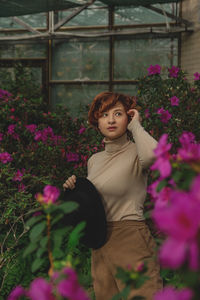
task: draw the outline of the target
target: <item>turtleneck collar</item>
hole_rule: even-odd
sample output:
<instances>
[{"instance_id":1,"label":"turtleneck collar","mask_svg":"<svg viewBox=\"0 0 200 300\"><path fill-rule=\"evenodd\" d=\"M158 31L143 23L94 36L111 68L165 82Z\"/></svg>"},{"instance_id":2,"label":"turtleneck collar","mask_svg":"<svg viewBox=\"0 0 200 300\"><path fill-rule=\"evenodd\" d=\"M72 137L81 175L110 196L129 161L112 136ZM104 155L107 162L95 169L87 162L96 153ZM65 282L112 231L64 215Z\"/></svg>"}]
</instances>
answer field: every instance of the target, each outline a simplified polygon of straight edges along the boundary
<instances>
[{"instance_id":1,"label":"turtleneck collar","mask_svg":"<svg viewBox=\"0 0 200 300\"><path fill-rule=\"evenodd\" d=\"M128 140L127 133L124 134L118 138L116 139L110 140L105 137L103 140L103 141L105 144L105 151L108 153L113 153L123 149L124 148L128 145L130 141Z\"/></svg>"}]
</instances>

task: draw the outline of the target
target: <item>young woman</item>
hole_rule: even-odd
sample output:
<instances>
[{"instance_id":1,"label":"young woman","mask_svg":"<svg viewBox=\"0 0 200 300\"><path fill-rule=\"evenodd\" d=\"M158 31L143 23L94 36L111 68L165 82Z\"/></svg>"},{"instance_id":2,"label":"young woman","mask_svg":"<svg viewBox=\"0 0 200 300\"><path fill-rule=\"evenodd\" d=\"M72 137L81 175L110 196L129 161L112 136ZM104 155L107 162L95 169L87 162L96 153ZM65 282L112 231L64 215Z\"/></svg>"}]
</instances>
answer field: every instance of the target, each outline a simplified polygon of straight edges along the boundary
<instances>
[{"instance_id":1,"label":"young woman","mask_svg":"<svg viewBox=\"0 0 200 300\"><path fill-rule=\"evenodd\" d=\"M88 116L89 123L98 129L104 137L105 150L91 156L88 162L88 178L94 185L101 195L107 218L107 228L108 232L107 241L100 249L92 250L92 272L93 282L96 300L110 300L113 296L121 291L124 287L121 281L115 277L117 265L123 268L130 266L136 268L141 263L145 261L148 269L147 274L149 278L140 289L131 289L130 299L137 295L147 297L144 299L152 300L155 292L162 288L162 281L159 274L160 272L159 265L155 257L155 242L144 219L143 212L143 207L146 195L147 179L147 169L153 163L154 157L153 151L157 144L156 140L146 132L140 123L140 119L139 112L135 109L136 103L134 97L130 97L126 95L110 92L102 92L95 97L91 105ZM64 183L63 187L73 189L76 183L76 176L72 175ZM134 141L129 140L127 133L128 131L132 133Z\"/></svg>"}]
</instances>

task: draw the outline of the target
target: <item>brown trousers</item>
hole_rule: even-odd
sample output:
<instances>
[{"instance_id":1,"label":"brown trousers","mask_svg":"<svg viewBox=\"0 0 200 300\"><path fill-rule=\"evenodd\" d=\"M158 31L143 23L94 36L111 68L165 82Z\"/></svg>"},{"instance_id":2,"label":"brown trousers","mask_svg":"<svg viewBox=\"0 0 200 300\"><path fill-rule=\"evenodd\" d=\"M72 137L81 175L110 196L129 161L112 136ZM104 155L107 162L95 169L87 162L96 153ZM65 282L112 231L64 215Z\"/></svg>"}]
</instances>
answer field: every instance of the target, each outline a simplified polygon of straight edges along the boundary
<instances>
[{"instance_id":1,"label":"brown trousers","mask_svg":"<svg viewBox=\"0 0 200 300\"><path fill-rule=\"evenodd\" d=\"M156 260L155 249L156 245L148 227L144 221L135 221L129 220L125 221L108 222L108 236L106 244L98 250L92 250L92 265L91 270L95 295L97 300L111 300L113 296L120 292L124 287L124 286L120 279L115 278L116 272L116 265L127 269L128 264L135 268L142 262L146 260L148 269L146 274L149 278L142 286L141 288L137 289L132 288L129 299L137 295L146 297L146 300L152 300L154 293L162 288L162 280L160 276L160 268L158 263Z\"/></svg>"}]
</instances>

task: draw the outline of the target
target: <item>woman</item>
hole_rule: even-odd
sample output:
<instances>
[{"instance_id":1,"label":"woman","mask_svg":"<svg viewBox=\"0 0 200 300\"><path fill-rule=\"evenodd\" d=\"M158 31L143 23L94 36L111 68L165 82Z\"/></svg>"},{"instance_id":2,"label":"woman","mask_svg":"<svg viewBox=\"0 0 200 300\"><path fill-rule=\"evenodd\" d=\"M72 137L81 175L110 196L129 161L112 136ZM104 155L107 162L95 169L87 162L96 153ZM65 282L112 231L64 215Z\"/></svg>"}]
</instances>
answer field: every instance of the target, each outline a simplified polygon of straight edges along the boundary
<instances>
[{"instance_id":1,"label":"woman","mask_svg":"<svg viewBox=\"0 0 200 300\"><path fill-rule=\"evenodd\" d=\"M109 300L123 289L123 284L119 279L115 278L117 265L126 269L128 265L136 268L141 262L146 261L148 269L147 274L149 278L141 288L131 290L130 299L137 295L145 297L149 300L153 300L153 294L158 290L162 288L162 281L159 274L159 266L155 258L155 243L144 220L143 209L146 194L147 180L147 170L154 160L154 156L153 151L156 147L157 143L141 126L139 112L135 109L136 103L134 98L121 94L110 92L102 92L95 97L91 105L88 116L89 123L98 129L104 137L105 150L92 155L88 161L88 178L94 185L101 195L106 214L108 235L106 244L99 249L92 251L92 275L96 300ZM72 175L64 183L63 187L73 189L76 183L76 176ZM128 139L127 133L129 131L133 134L134 143Z\"/></svg>"}]
</instances>

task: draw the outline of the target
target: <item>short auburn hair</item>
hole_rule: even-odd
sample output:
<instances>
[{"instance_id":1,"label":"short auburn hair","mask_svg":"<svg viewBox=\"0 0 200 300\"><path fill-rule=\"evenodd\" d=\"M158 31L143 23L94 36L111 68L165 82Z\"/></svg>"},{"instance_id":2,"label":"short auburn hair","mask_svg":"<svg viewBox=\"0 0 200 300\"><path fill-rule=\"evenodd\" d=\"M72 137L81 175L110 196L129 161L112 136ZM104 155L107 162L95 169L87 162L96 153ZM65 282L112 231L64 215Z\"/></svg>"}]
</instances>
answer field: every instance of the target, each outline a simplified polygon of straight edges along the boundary
<instances>
[{"instance_id":1,"label":"short auburn hair","mask_svg":"<svg viewBox=\"0 0 200 300\"><path fill-rule=\"evenodd\" d=\"M102 92L97 95L96 95L91 104L88 114L88 119L89 123L95 127L98 127L98 120L100 116L101 118L102 113L108 110L114 106L115 106L117 102L121 102L125 109L125 111L129 111L128 110L136 107L136 97L123 94L119 93L109 92Z\"/></svg>"}]
</instances>

